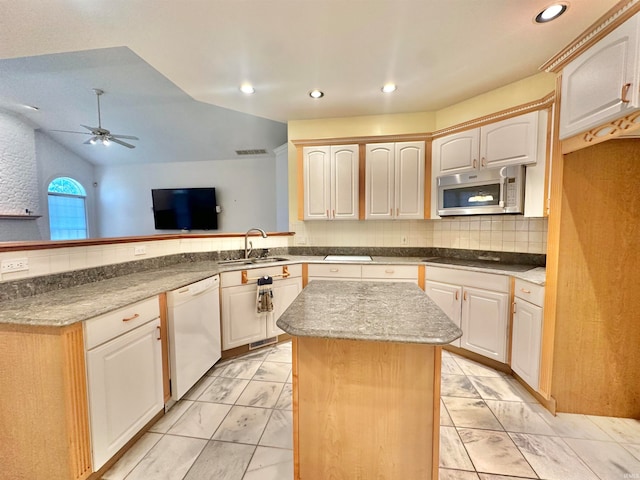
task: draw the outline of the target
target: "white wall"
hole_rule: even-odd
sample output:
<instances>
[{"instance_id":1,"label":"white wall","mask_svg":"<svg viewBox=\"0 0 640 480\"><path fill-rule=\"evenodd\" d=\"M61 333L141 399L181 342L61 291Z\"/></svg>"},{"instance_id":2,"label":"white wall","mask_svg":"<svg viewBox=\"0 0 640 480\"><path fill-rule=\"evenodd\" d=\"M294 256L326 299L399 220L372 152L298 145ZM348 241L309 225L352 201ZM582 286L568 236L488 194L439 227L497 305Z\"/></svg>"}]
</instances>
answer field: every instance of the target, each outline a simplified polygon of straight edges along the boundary
<instances>
[{"instance_id":1,"label":"white wall","mask_svg":"<svg viewBox=\"0 0 640 480\"><path fill-rule=\"evenodd\" d=\"M88 223L89 237L93 238L98 237L98 230L95 205L96 205L96 194L93 184L95 180L95 166L78 156L40 131L35 131L35 139L36 155L38 166L38 188L41 200L41 213L44 219L38 222L43 239L50 239L48 216L48 203L46 194L50 182L56 177L69 177L78 181L85 189L87 195L86 200L86 207Z\"/></svg>"},{"instance_id":2,"label":"white wall","mask_svg":"<svg viewBox=\"0 0 640 480\"><path fill-rule=\"evenodd\" d=\"M168 232L155 230L152 210L151 189L158 188L215 187L217 202L222 208L222 213L218 214L218 230L211 232L244 232L254 226L270 231L276 231L276 178L275 156L226 160L107 166L97 167L99 232L101 237L114 237L136 235L148 235Z\"/></svg>"},{"instance_id":3,"label":"white wall","mask_svg":"<svg viewBox=\"0 0 640 480\"><path fill-rule=\"evenodd\" d=\"M96 236L95 213L95 196L92 185L94 181L94 166L65 148L43 133L38 131L27 121L19 116L6 112L0 112L0 214L25 214L26 209L33 211L34 215L42 215L38 220L0 220L0 241L39 240L50 240L49 230L47 192L48 185L52 179L61 176L69 176L79 181L87 190L87 212L90 236Z\"/></svg>"},{"instance_id":4,"label":"white wall","mask_svg":"<svg viewBox=\"0 0 640 480\"><path fill-rule=\"evenodd\" d=\"M275 160L276 192L276 217L277 231L288 231L289 227L288 183L288 145L285 144L274 150L276 156Z\"/></svg>"},{"instance_id":5,"label":"white wall","mask_svg":"<svg viewBox=\"0 0 640 480\"><path fill-rule=\"evenodd\" d=\"M0 214L24 215L26 209L32 210L35 214L40 214L40 203L37 184L37 167L34 137L34 130L27 122L15 115L0 110ZM0 219L0 241L25 240L38 240L42 239L35 220L12 220Z\"/></svg>"}]
</instances>

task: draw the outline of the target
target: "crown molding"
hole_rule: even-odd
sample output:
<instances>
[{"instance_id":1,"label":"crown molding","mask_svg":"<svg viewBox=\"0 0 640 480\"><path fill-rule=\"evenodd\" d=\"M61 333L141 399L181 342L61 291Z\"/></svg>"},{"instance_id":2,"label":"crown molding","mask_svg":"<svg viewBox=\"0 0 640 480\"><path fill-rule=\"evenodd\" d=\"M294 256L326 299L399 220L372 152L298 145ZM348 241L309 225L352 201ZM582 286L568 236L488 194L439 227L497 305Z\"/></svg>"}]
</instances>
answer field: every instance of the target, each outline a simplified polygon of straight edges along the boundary
<instances>
[{"instance_id":1,"label":"crown molding","mask_svg":"<svg viewBox=\"0 0 640 480\"><path fill-rule=\"evenodd\" d=\"M622 0L617 3L587 29L576 38L568 45L545 63L538 68L542 71L557 73L569 62L596 43L627 20L640 11L640 0Z\"/></svg>"}]
</instances>

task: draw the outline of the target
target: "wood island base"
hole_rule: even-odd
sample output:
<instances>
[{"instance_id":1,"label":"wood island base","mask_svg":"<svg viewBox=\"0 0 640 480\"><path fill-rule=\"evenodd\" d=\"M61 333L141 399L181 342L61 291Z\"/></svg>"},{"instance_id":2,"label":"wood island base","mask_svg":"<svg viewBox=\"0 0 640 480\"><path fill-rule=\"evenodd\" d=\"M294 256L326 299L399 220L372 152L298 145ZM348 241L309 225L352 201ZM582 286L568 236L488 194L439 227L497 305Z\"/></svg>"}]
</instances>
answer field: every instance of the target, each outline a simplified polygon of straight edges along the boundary
<instances>
[{"instance_id":1,"label":"wood island base","mask_svg":"<svg viewBox=\"0 0 640 480\"><path fill-rule=\"evenodd\" d=\"M373 479L398 480L414 479L429 480L438 478L441 347L437 345L307 337L293 337L293 418L294 440L294 479L299 480L340 480Z\"/></svg>"}]
</instances>

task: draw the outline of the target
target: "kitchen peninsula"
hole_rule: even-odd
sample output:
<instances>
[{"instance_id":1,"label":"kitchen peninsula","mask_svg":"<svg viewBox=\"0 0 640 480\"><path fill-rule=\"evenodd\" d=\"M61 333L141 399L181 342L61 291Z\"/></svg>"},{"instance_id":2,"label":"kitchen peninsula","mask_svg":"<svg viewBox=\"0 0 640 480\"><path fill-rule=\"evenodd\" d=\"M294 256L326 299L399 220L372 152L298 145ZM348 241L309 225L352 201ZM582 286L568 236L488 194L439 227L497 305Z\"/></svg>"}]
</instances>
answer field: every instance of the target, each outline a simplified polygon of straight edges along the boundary
<instances>
[{"instance_id":1,"label":"kitchen peninsula","mask_svg":"<svg viewBox=\"0 0 640 480\"><path fill-rule=\"evenodd\" d=\"M279 319L277 325L293 337L294 479L326 479L384 478L389 480L413 478L428 479L437 478L438 465L441 346L459 338L462 333L416 284L391 282L312 281Z\"/></svg>"}]
</instances>

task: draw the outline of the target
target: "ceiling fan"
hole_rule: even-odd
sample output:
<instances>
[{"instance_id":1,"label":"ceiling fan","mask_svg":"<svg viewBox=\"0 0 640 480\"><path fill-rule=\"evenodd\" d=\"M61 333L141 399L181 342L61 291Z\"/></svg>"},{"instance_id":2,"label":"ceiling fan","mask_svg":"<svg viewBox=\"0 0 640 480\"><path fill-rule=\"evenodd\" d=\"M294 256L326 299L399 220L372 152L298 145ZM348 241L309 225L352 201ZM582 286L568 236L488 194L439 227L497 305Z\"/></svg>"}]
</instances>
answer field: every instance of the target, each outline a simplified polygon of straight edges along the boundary
<instances>
[{"instance_id":1,"label":"ceiling fan","mask_svg":"<svg viewBox=\"0 0 640 480\"><path fill-rule=\"evenodd\" d=\"M93 90L97 97L98 119L98 127L92 127L80 124L81 126L90 132L84 132L61 130L50 130L50 131L88 135L92 135L92 137L84 143L87 144L95 144L99 142L104 145L108 145L113 142L131 149L135 148L135 146L122 140L122 139L131 140L139 140L139 138L134 136L116 134L112 134L109 130L102 127L101 122L100 97L105 91L95 88Z\"/></svg>"}]
</instances>

